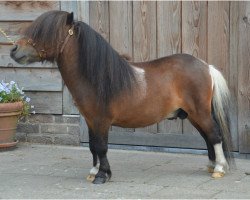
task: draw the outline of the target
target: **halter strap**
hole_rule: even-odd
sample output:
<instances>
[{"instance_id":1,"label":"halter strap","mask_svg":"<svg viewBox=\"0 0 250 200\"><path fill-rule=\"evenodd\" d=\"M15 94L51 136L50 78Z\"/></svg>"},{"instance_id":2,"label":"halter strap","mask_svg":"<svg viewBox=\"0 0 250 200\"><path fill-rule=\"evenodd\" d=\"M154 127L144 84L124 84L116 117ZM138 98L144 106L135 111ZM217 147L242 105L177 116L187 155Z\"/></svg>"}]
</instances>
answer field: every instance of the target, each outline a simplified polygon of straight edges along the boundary
<instances>
[{"instance_id":1,"label":"halter strap","mask_svg":"<svg viewBox=\"0 0 250 200\"><path fill-rule=\"evenodd\" d=\"M74 33L74 25L68 30L68 34L62 45L60 52L61 53L62 53L69 39Z\"/></svg>"}]
</instances>

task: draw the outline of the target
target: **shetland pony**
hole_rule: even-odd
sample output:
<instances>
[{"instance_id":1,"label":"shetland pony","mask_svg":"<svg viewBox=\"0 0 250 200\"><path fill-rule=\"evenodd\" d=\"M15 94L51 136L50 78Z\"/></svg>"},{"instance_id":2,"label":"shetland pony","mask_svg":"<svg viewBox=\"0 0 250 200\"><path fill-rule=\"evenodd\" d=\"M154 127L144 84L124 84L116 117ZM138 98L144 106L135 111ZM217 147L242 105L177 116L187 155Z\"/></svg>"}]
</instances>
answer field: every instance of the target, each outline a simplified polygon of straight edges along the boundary
<instances>
[{"instance_id":1,"label":"shetland pony","mask_svg":"<svg viewBox=\"0 0 250 200\"><path fill-rule=\"evenodd\" d=\"M103 37L86 24L79 21L74 21L73 14L62 11L49 11L38 17L25 32L24 37L18 40L11 50L10 55L17 63L26 64L45 61L56 62L64 81L72 95L80 112L85 118L89 131L89 147L93 157L93 167L90 172L94 177L93 184L104 184L111 176L110 166L107 157L108 132L111 125L133 128L144 127L159 122L164 119L187 118L197 129L207 144L209 161L208 168L214 178L223 177L228 168L229 155L228 160L223 152L230 152L230 121L230 93L225 80L220 72L213 66L209 65L203 61L187 54L177 54L146 62L135 63L127 61L116 52Z\"/></svg>"}]
</instances>

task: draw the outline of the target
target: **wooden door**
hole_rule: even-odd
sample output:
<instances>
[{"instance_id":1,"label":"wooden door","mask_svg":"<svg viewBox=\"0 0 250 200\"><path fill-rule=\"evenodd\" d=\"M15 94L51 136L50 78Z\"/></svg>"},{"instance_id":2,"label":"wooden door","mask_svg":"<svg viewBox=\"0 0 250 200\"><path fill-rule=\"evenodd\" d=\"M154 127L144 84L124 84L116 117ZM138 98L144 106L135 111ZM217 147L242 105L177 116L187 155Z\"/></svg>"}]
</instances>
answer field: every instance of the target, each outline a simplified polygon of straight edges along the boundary
<instances>
[{"instance_id":1,"label":"wooden door","mask_svg":"<svg viewBox=\"0 0 250 200\"><path fill-rule=\"evenodd\" d=\"M129 55L135 61L146 61L152 59L177 53L189 53L214 65L222 72L228 83L231 91L234 94L236 103L236 122L235 129L232 134L234 147L235 152L239 150L239 144L242 152L249 152L248 122L247 121L250 112L247 102L249 95L247 86L249 82L248 69L248 44L249 38L247 37L248 25L248 8L249 3L245 2L185 2L89 2L90 19L89 24L96 30L104 36L119 53ZM206 148L203 140L196 129L186 120L177 120L171 121L166 120L148 127L132 129L124 129L117 127L111 127L109 143L118 144L143 145L187 148L196 148L201 149ZM89 137L85 133L83 141L87 142ZM238 120L241 120L238 127Z\"/></svg>"}]
</instances>

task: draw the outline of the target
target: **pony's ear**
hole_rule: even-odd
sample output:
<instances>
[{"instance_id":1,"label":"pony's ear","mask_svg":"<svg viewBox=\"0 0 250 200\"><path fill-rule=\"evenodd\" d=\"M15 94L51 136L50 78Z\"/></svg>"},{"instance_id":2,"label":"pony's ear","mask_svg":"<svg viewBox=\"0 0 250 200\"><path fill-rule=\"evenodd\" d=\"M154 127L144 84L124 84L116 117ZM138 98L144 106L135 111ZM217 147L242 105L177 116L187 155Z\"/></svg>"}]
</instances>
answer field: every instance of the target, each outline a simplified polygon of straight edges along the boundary
<instances>
[{"instance_id":1,"label":"pony's ear","mask_svg":"<svg viewBox=\"0 0 250 200\"><path fill-rule=\"evenodd\" d=\"M74 19L74 15L73 12L72 12L68 14L67 17L66 25L71 25L72 24Z\"/></svg>"}]
</instances>

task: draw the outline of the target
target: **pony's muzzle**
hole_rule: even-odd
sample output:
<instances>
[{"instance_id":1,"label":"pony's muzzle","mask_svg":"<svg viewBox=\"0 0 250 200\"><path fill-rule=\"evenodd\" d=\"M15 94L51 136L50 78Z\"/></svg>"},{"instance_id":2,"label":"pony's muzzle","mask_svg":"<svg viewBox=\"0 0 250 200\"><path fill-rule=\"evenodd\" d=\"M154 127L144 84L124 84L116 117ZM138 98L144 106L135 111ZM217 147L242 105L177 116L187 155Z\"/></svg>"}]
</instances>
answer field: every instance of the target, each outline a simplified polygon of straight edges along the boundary
<instances>
[{"instance_id":1,"label":"pony's muzzle","mask_svg":"<svg viewBox=\"0 0 250 200\"><path fill-rule=\"evenodd\" d=\"M14 44L10 50L10 55L14 55L18 48L18 45L16 43L15 46Z\"/></svg>"}]
</instances>

